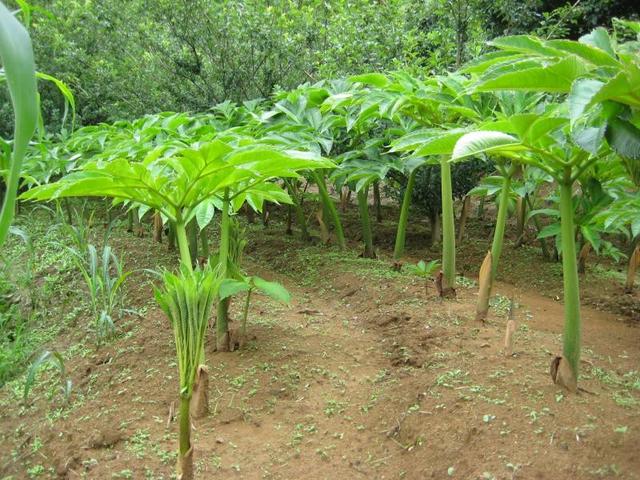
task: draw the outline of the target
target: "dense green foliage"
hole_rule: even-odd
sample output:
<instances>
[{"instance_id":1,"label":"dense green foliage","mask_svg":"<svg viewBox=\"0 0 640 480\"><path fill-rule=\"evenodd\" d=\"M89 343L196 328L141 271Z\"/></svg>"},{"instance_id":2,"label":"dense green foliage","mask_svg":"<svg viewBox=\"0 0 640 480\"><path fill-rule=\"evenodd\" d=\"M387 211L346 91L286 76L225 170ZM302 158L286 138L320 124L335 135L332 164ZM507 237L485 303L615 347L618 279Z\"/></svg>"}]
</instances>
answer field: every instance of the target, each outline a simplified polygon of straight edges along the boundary
<instances>
[{"instance_id":1,"label":"dense green foliage","mask_svg":"<svg viewBox=\"0 0 640 480\"><path fill-rule=\"evenodd\" d=\"M36 61L39 70L53 75L69 84L77 97L79 121L86 124L136 117L155 111L203 110L225 100L243 101L259 97L267 98L275 88L289 89L303 82L376 70L382 71L403 67L412 69L426 67L429 71L439 73L455 68L485 50L485 42L499 35L534 32L547 36L576 38L616 16L629 17L635 13L632 0L605 1L585 0L572 7L559 1L521 0L397 0L307 1L279 0L225 1L185 0L174 1L110 0L91 2L75 0L33 0L19 3L33 6L27 22L34 41ZM58 132L65 101L53 85L43 85L42 104L50 130ZM0 105L0 136L7 136L10 123L7 110Z\"/></svg>"},{"instance_id":2,"label":"dense green foliage","mask_svg":"<svg viewBox=\"0 0 640 480\"><path fill-rule=\"evenodd\" d=\"M346 209L350 193L355 193L365 258L377 257L369 196L372 192L378 218L381 211L380 186L389 185L401 202L393 260L400 270L412 205L427 213L431 221L431 248L440 247L442 259L408 268L425 279L433 275L441 297L456 296L456 202L462 204L458 229L464 224L469 195L494 196L498 202L484 293L499 275L500 258L510 213L517 212L518 242L524 242L526 222L533 218L544 257L550 257L544 239L555 238L556 255L562 259L565 319L563 354L552 367L552 380L575 392L580 364L581 326L578 266L591 248L620 261L624 241L632 252L640 236L640 217L624 213L637 208L640 155L640 62L640 23L616 19L610 32L601 26L576 40L546 38L580 33L579 26L600 20L589 1L574 9L524 2L542 16L535 22L511 2L458 1L313 2L152 2L114 0L102 2L42 2L48 10L23 5L22 18L31 30L47 74L39 74L62 93L62 104L41 102L46 119L59 118L57 135L46 134L42 120L37 140L26 148L35 123L31 104L29 129L21 129L20 75L31 88L35 77L30 58L21 64L5 35L0 46L17 120L14 141L2 141L2 184L9 186L0 226L0 244L8 231L17 186L24 190L19 200L55 202L58 218L61 203L73 197L107 198L110 208L141 220L152 214L156 241L166 233L177 252L178 273L165 272L155 296L174 329L180 377L180 440L178 472L186 480L192 477L191 402L207 374L204 345L210 313L216 301L216 351L232 351L236 345L228 325L230 300L244 293L243 336L252 292L261 292L288 304L290 296L282 286L242 272L242 252L248 241L237 217L242 211L262 213L265 226L269 219L268 204L287 206L290 234L295 220L303 242L315 236L342 249L349 247L334 196L339 194ZM121 308L120 290L127 275L106 240L101 252L82 234L73 257L87 284L98 344L118 329L112 313ZM0 297L0 327L16 325L21 312ZM1 20L29 39L10 12L0 9ZM217 247L210 256L208 226L217 225ZM518 34L492 39L498 27L506 34L532 30L544 36ZM69 106L85 126L66 125ZM621 1L602 10L626 12L627 5ZM310 220L309 203L315 211L319 235ZM8 281L2 285L3 298L12 290ZM488 293L478 311L488 310ZM24 96L35 105L33 88ZM75 98L57 76L73 87Z\"/></svg>"}]
</instances>

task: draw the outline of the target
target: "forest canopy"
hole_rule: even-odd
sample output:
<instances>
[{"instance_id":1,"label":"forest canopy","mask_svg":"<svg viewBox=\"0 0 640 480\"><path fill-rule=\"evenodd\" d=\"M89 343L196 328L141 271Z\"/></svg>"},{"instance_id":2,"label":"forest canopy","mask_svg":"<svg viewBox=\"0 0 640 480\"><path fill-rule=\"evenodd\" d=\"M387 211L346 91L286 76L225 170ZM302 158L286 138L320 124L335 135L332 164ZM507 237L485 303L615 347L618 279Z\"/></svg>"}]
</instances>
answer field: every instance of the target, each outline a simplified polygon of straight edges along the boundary
<instances>
[{"instance_id":1,"label":"forest canopy","mask_svg":"<svg viewBox=\"0 0 640 480\"><path fill-rule=\"evenodd\" d=\"M372 71L388 71L402 68L428 74L450 71L485 51L487 40L504 35L531 33L545 37L566 37L575 39L601 25L610 25L613 17L632 18L637 13L632 0L584 0L569 4L556 0L307 0L176 0L34 0L25 6L23 16L33 40L37 68L65 82L76 96L78 124L91 124L138 117L146 113L161 111L202 111L226 100L238 102L268 97L277 89L288 90L302 83ZM45 121L55 132L62 117L64 100L54 85L45 85L42 100ZM13 127L8 102L0 102L0 135L7 137ZM9 1L7 6L17 8L26 2Z\"/></svg>"}]
</instances>

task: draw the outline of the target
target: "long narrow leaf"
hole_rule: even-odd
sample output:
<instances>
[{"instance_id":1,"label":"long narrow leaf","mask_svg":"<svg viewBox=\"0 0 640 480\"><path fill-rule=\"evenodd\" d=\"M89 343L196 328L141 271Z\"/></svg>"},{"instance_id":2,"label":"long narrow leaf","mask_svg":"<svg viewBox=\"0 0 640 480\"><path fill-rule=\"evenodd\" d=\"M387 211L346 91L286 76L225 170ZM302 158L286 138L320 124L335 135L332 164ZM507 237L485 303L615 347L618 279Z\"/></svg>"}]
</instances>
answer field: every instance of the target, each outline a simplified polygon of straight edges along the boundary
<instances>
[{"instance_id":1,"label":"long narrow leaf","mask_svg":"<svg viewBox=\"0 0 640 480\"><path fill-rule=\"evenodd\" d=\"M0 247L4 244L14 214L16 193L21 171L22 164L28 143L35 130L38 113L35 68L31 43L28 33L5 6L0 1L0 57L3 64L13 106L15 123L12 161L10 166L5 196L0 213Z\"/></svg>"}]
</instances>

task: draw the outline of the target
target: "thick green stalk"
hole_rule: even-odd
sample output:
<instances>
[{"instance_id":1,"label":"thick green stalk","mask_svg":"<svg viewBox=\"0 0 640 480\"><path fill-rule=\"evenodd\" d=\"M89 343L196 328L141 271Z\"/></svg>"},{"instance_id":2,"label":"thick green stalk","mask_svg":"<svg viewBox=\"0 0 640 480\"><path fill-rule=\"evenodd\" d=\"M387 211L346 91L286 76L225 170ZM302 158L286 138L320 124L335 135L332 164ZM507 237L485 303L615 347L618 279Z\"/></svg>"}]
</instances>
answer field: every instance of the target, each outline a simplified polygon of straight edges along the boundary
<instances>
[{"instance_id":1,"label":"thick green stalk","mask_svg":"<svg viewBox=\"0 0 640 480\"><path fill-rule=\"evenodd\" d=\"M561 243L562 247L564 298L564 310L565 318L563 342L563 355L570 365L577 381L580 355L581 331L579 283L577 268L575 240L574 213L572 199L572 183L568 180L560 184ZM564 178L570 178L570 171Z\"/></svg>"},{"instance_id":2,"label":"thick green stalk","mask_svg":"<svg viewBox=\"0 0 640 480\"><path fill-rule=\"evenodd\" d=\"M393 259L397 262L401 258L404 252L406 241L406 231L408 220L409 211L411 203L412 194L414 187L417 169L414 169L411 173L408 179L403 198L397 229Z\"/></svg>"},{"instance_id":3,"label":"thick green stalk","mask_svg":"<svg viewBox=\"0 0 640 480\"><path fill-rule=\"evenodd\" d=\"M230 206L229 189L227 188L224 193L222 212L219 251L219 270L220 278L226 278L227 274L230 236L230 225L229 210ZM228 299L218 301L217 307L216 333L217 341L217 346L219 351L224 351L228 348L225 344L228 339L228 309L229 303Z\"/></svg>"},{"instance_id":4,"label":"thick green stalk","mask_svg":"<svg viewBox=\"0 0 640 480\"><path fill-rule=\"evenodd\" d=\"M503 244L508 208L509 197L511 184L511 171L504 171L502 188L500 193L498 210L491 251L492 257L491 284L495 281L496 276Z\"/></svg>"},{"instance_id":5,"label":"thick green stalk","mask_svg":"<svg viewBox=\"0 0 640 480\"><path fill-rule=\"evenodd\" d=\"M175 232L176 236L181 259L182 263L186 265L189 270L192 270L192 266L191 257L189 249L189 243L187 237L185 225L182 220L178 220L175 224Z\"/></svg>"},{"instance_id":6,"label":"thick green stalk","mask_svg":"<svg viewBox=\"0 0 640 480\"><path fill-rule=\"evenodd\" d=\"M180 398L180 404L179 423L180 421L179 430L179 451L181 455L185 455L191 447L190 437L191 433L190 406L190 397L182 396Z\"/></svg>"},{"instance_id":7,"label":"thick green stalk","mask_svg":"<svg viewBox=\"0 0 640 480\"><path fill-rule=\"evenodd\" d=\"M314 180L318 187L323 207L328 210L332 219L335 229L338 245L342 249L346 248L346 244L342 225L339 216L334 204L329 195L324 178L322 174L315 171L313 172Z\"/></svg>"},{"instance_id":8,"label":"thick green stalk","mask_svg":"<svg viewBox=\"0 0 640 480\"><path fill-rule=\"evenodd\" d=\"M364 258L375 258L375 254L373 246L373 239L368 204L368 187L363 187L357 194L361 222L364 244L365 242Z\"/></svg>"},{"instance_id":9,"label":"thick green stalk","mask_svg":"<svg viewBox=\"0 0 640 480\"><path fill-rule=\"evenodd\" d=\"M455 235L454 214L451 175L451 169L450 165L444 156L441 160L441 186L442 208L442 233L443 237L442 254L442 266L444 279L446 283L446 287L455 288L455 277L456 273L455 266Z\"/></svg>"}]
</instances>

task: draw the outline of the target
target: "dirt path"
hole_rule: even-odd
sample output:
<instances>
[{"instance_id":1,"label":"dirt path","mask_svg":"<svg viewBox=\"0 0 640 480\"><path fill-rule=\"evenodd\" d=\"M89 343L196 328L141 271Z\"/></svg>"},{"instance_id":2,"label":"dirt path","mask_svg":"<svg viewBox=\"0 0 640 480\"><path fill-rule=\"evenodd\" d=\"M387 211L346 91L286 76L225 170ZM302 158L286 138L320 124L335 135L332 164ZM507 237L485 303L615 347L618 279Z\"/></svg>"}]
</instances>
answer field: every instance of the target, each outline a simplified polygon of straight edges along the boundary
<instances>
[{"instance_id":1,"label":"dirt path","mask_svg":"<svg viewBox=\"0 0 640 480\"><path fill-rule=\"evenodd\" d=\"M194 423L198 478L288 479L391 478L529 479L640 478L637 446L640 441L640 328L603 313L584 307L584 357L581 385L591 393L567 395L550 383L547 365L561 346L562 306L559 302L503 284L496 288L501 297L485 326L473 322L476 287L459 287L457 300L442 302L416 278L391 273L386 264L361 262L355 254L335 254L319 248L296 249L274 246L272 240L263 247L278 254L252 251L247 270L284 283L296 299L288 308L258 297L252 305L249 326L252 338L246 350L223 354L209 353L212 415ZM44 398L58 387L53 376L35 391L41 396L31 408L15 409L16 392L3 392L2 444L11 446L0 452L0 475L12 478L170 479L174 468L177 423L167 422L171 403L176 399L177 374L171 335L166 320L150 299L148 286L139 284L135 299L146 312L143 318L131 320L124 336L99 352L77 345L68 365L74 384L74 403L68 408ZM507 359L501 354L506 296L517 300L516 355Z\"/></svg>"}]
</instances>

